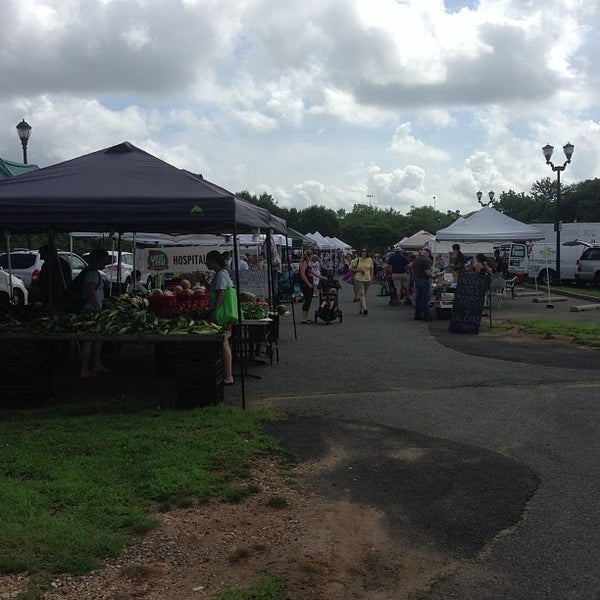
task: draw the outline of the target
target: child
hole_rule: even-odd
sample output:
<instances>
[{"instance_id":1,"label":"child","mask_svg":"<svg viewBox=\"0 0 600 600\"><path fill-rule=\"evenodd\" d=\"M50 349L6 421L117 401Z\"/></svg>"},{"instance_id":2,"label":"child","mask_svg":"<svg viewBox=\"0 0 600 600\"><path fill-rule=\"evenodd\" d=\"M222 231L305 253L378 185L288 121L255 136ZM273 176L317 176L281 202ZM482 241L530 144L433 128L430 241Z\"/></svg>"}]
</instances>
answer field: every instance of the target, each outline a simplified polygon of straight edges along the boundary
<instances>
[{"instance_id":1,"label":"child","mask_svg":"<svg viewBox=\"0 0 600 600\"><path fill-rule=\"evenodd\" d=\"M127 293L132 293L137 294L144 295L148 294L148 290L145 284L141 283L141 272L136 269L132 274L133 281L128 285L127 289Z\"/></svg>"},{"instance_id":2,"label":"child","mask_svg":"<svg viewBox=\"0 0 600 600\"><path fill-rule=\"evenodd\" d=\"M321 305L321 309L327 309L334 310L335 308L337 296L337 289L332 287L328 289L326 294L322 299Z\"/></svg>"},{"instance_id":3,"label":"child","mask_svg":"<svg viewBox=\"0 0 600 600\"><path fill-rule=\"evenodd\" d=\"M313 295L315 298L318 294L318 289L320 281L323 277L321 275L321 267L320 263L319 258L315 253L311 257L311 265L313 277Z\"/></svg>"}]
</instances>

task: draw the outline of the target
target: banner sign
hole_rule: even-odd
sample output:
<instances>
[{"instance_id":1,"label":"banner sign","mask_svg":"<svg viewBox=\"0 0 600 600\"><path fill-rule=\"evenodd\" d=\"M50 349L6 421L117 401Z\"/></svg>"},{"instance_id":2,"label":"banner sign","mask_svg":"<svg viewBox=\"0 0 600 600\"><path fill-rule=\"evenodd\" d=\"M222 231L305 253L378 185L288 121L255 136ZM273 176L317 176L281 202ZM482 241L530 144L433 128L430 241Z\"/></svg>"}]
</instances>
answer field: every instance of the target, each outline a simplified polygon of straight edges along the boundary
<instances>
[{"instance_id":1,"label":"banner sign","mask_svg":"<svg viewBox=\"0 0 600 600\"><path fill-rule=\"evenodd\" d=\"M197 246L181 247L173 246L171 247L136 249L136 263L139 267L141 271L147 271L151 273L163 273L176 274L205 272L208 270L206 266L206 256L211 250L221 251L218 246Z\"/></svg>"},{"instance_id":2,"label":"banner sign","mask_svg":"<svg viewBox=\"0 0 600 600\"><path fill-rule=\"evenodd\" d=\"M197 246L181 247L174 246L170 247L136 249L136 264L138 269L143 272L147 271L155 276L173 277L185 274L207 273L206 256L211 250L222 251L218 246ZM268 295L268 279L266 270L253 270L239 271L239 291L252 293L260 299L266 299ZM230 274L234 279L234 273Z\"/></svg>"}]
</instances>

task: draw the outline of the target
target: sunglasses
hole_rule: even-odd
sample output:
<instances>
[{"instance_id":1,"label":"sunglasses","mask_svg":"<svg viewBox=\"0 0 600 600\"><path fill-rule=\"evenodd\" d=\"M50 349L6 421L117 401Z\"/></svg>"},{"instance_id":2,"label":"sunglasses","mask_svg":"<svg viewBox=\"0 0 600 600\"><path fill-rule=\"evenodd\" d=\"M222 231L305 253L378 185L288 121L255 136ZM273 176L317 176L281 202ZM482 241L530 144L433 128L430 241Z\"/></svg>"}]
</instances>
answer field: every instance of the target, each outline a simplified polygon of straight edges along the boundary
<instances>
[{"instance_id":1,"label":"sunglasses","mask_svg":"<svg viewBox=\"0 0 600 600\"><path fill-rule=\"evenodd\" d=\"M366 249L362 249L361 252L368 252L368 250Z\"/></svg>"}]
</instances>

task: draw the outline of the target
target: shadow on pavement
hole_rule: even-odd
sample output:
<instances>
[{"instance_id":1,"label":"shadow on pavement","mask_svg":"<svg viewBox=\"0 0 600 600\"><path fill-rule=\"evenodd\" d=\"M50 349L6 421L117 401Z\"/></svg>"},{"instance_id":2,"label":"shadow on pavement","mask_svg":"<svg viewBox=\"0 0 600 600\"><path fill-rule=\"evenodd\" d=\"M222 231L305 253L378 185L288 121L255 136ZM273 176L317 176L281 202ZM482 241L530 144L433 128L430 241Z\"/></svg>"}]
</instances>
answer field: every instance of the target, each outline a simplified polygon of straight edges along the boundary
<instances>
[{"instance_id":1,"label":"shadow on pavement","mask_svg":"<svg viewBox=\"0 0 600 600\"><path fill-rule=\"evenodd\" d=\"M269 424L266 428L296 460L304 466L303 477L324 497L331 500L345 499L354 503L374 506L385 513L391 535L409 543L451 553L458 558L472 557L499 532L517 523L527 502L538 488L539 480L533 471L507 457L481 448L382 426L312 417L283 420ZM309 465L317 463L319 468L311 469Z\"/></svg>"}]
</instances>

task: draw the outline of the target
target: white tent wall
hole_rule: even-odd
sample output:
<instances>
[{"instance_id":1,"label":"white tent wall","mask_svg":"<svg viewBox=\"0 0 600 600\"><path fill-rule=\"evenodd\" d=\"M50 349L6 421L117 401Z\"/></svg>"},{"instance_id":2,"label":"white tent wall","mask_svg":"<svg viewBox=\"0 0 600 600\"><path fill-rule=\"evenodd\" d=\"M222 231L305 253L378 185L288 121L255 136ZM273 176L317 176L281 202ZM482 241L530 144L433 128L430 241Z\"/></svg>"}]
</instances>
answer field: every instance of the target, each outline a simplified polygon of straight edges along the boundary
<instances>
[{"instance_id":1,"label":"white tent wall","mask_svg":"<svg viewBox=\"0 0 600 600\"><path fill-rule=\"evenodd\" d=\"M479 253L481 253L487 256L492 256L494 248L494 244L490 242L460 242L461 250L465 256L474 256ZM444 255L452 252L452 245L458 242L438 241L433 238L427 242L426 246L436 255Z\"/></svg>"}]
</instances>

